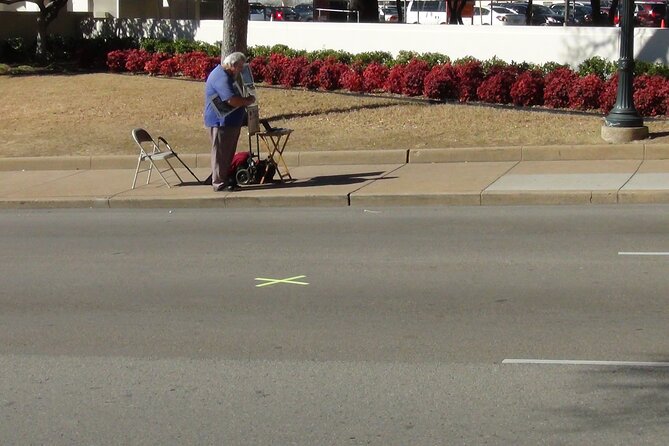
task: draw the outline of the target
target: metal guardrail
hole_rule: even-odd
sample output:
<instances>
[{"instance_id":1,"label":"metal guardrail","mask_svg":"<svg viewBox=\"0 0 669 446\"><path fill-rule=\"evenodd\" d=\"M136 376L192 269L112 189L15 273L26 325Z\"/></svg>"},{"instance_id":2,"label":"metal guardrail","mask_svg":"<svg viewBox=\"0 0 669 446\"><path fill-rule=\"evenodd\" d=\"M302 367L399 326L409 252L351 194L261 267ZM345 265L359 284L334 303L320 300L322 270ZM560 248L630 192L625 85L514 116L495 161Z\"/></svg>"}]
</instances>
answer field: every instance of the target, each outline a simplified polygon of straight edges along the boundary
<instances>
[{"instance_id":1,"label":"metal guardrail","mask_svg":"<svg viewBox=\"0 0 669 446\"><path fill-rule=\"evenodd\" d=\"M320 15L321 11L330 12L347 13L347 14L351 13L355 13L356 15L356 22L358 23L360 22L359 17L359 12L358 10L338 9L318 8L314 8L317 12L318 10L317 19L320 20Z\"/></svg>"}]
</instances>

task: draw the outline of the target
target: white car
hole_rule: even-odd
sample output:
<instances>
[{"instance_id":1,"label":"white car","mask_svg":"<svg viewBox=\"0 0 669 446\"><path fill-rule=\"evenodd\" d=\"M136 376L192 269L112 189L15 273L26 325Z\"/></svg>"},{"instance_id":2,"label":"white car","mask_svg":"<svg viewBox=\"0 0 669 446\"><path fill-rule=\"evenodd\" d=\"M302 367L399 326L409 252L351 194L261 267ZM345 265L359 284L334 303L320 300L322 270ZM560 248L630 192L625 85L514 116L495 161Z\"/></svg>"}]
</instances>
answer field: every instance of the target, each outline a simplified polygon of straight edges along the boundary
<instances>
[{"instance_id":1,"label":"white car","mask_svg":"<svg viewBox=\"0 0 669 446\"><path fill-rule=\"evenodd\" d=\"M526 25L526 18L524 14L520 14L504 7L495 5L492 8L475 6L473 9L472 24L475 25Z\"/></svg>"},{"instance_id":2,"label":"white car","mask_svg":"<svg viewBox=\"0 0 669 446\"><path fill-rule=\"evenodd\" d=\"M394 6L379 6L379 22L398 22L398 9Z\"/></svg>"}]
</instances>

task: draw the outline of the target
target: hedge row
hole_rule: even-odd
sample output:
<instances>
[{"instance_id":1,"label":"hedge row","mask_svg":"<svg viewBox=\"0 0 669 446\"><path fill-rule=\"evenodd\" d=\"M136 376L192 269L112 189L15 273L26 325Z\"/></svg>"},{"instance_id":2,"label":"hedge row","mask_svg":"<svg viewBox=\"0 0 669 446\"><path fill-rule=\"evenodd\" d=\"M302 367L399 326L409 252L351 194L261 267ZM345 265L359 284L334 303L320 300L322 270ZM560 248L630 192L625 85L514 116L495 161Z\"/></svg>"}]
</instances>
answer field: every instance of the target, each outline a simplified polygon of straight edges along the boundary
<instances>
[{"instance_id":1,"label":"hedge row","mask_svg":"<svg viewBox=\"0 0 669 446\"><path fill-rule=\"evenodd\" d=\"M193 52L200 52L212 57L218 57L220 53L220 43L210 44L205 42L180 39L174 41L161 39L106 38L100 37L86 39L80 38L65 38L61 36L49 35L46 41L46 46L49 50L49 62L71 62L81 69L97 69L105 67L105 61L109 52L114 50L141 49L149 53L183 54ZM248 53L249 57L268 57L274 54L279 54L289 57L304 57L311 62L331 58L348 65L354 64L366 66L374 61L390 68L396 65L405 65L415 59L423 60L431 67L451 62L455 65L474 59L465 58L452 61L448 56L438 53L420 53L402 50L396 58L384 51L376 51L356 54L333 50L305 51L292 49L285 45L278 44L273 46L258 46L249 48ZM34 57L35 41L21 38L0 40L0 62L13 64L20 63L30 63ZM593 57L581 63L575 71L582 77L593 73L606 80L614 75L617 68L615 63L598 57ZM524 63L508 63L495 58L481 62L486 72L493 66L506 65L514 66L522 70L540 71L546 74L562 66L553 62L540 65ZM659 75L669 78L669 65L636 61L634 71L635 75Z\"/></svg>"},{"instance_id":2,"label":"hedge row","mask_svg":"<svg viewBox=\"0 0 669 446\"><path fill-rule=\"evenodd\" d=\"M540 106L581 110L599 110L606 114L614 107L617 91L617 74L605 79L596 74L579 75L576 71L562 65L547 73L537 69L528 69L512 64L488 64L472 59L431 65L423 59L415 58L404 64L397 64L391 67L378 62L346 64L331 56L324 59L309 60L306 56L287 56L283 54L273 54L269 56L256 56L251 59L250 65L256 81L288 88L299 87L310 89L333 90L345 89L354 92L383 92L412 96L420 96L441 101L478 101L496 104L513 104L519 106ZM144 50L120 50L108 53L107 63L110 70L116 72L125 71L167 76L182 75L203 81L221 59L200 52L172 55L165 53L150 53ZM634 104L641 116L661 116L669 114L669 79L658 75L641 75L634 78Z\"/></svg>"}]
</instances>

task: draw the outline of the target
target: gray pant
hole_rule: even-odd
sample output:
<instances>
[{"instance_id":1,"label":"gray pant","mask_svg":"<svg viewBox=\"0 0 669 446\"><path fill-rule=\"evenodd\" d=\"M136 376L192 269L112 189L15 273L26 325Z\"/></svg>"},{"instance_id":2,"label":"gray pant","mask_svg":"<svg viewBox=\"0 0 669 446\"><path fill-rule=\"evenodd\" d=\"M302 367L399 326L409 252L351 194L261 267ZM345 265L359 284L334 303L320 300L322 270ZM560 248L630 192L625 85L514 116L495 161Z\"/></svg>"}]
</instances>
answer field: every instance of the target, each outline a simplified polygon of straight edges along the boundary
<instances>
[{"instance_id":1,"label":"gray pant","mask_svg":"<svg viewBox=\"0 0 669 446\"><path fill-rule=\"evenodd\" d=\"M241 129L241 127L234 127L227 126L223 127L209 127L212 146L211 153L212 183L214 191L219 190L230 184L228 174L236 149L237 144Z\"/></svg>"}]
</instances>

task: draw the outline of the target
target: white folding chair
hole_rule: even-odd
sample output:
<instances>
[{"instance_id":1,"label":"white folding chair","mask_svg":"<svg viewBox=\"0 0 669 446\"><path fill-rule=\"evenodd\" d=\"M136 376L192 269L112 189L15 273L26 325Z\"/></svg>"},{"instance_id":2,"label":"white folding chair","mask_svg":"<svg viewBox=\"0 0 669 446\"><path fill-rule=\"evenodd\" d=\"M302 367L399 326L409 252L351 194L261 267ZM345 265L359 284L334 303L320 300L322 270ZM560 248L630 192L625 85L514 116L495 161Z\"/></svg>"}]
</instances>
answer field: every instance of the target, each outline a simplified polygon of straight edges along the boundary
<instances>
[{"instance_id":1,"label":"white folding chair","mask_svg":"<svg viewBox=\"0 0 669 446\"><path fill-rule=\"evenodd\" d=\"M163 174L171 170L182 184L183 181L169 161L170 158L174 158L180 162L196 180L199 184L200 181L190 168L184 163L175 151L174 151L163 137L159 137L157 143L147 131L141 128L132 129L132 137L140 149L137 165L131 188L135 188L137 178L139 173L148 172L147 180L146 184L149 184L152 171L154 167L169 189L171 186ZM164 160L168 167L161 171L155 163L158 160ZM141 168L142 162L148 162L148 167Z\"/></svg>"}]
</instances>

